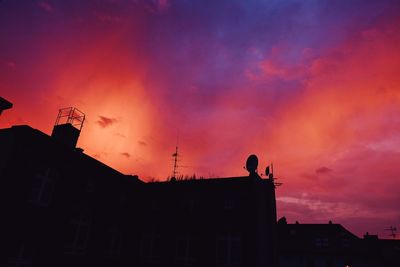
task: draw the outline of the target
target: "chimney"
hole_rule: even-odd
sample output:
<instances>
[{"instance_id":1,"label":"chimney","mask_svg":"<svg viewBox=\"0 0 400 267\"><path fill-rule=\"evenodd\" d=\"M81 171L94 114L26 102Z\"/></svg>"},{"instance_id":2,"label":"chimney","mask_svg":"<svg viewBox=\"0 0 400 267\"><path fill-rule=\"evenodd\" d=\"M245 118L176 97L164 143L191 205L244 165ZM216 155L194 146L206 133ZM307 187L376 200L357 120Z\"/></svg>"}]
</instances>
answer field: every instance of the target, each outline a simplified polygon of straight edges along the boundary
<instances>
[{"instance_id":1,"label":"chimney","mask_svg":"<svg viewBox=\"0 0 400 267\"><path fill-rule=\"evenodd\" d=\"M85 114L77 109L72 107L60 109L52 132L52 138L58 142L63 144L68 147L75 148L83 125L85 118Z\"/></svg>"},{"instance_id":2,"label":"chimney","mask_svg":"<svg viewBox=\"0 0 400 267\"><path fill-rule=\"evenodd\" d=\"M1 97L0 98L0 116L2 112L3 111L7 109L11 109L13 106L13 104L5 99Z\"/></svg>"}]
</instances>

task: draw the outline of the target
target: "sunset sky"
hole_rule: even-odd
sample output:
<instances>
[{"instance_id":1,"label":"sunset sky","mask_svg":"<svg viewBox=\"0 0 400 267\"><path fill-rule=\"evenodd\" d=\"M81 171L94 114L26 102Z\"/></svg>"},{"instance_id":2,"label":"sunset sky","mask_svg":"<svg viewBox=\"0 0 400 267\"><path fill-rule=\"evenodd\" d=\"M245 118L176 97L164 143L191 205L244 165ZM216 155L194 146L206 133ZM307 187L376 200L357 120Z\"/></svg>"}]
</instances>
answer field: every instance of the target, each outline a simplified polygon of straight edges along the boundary
<instances>
[{"instance_id":1,"label":"sunset sky","mask_svg":"<svg viewBox=\"0 0 400 267\"><path fill-rule=\"evenodd\" d=\"M180 173L208 177L240 176L248 174L243 168L248 155L257 154L260 160L259 171L263 171L268 163L274 162L275 175L283 185L277 189L278 216L286 216L289 223L326 223L331 220L360 235L368 231L383 238L389 238L385 228L400 226L400 2L381 0L308 0L218 0L86 0L0 0L0 95L14 103L14 108L3 113L0 118L0 128L26 124L50 134L59 108L74 106L86 113L86 119L78 145L88 154L126 174L136 174L144 180L156 179L163 180L172 173L173 155L178 138L180 154Z\"/></svg>"}]
</instances>

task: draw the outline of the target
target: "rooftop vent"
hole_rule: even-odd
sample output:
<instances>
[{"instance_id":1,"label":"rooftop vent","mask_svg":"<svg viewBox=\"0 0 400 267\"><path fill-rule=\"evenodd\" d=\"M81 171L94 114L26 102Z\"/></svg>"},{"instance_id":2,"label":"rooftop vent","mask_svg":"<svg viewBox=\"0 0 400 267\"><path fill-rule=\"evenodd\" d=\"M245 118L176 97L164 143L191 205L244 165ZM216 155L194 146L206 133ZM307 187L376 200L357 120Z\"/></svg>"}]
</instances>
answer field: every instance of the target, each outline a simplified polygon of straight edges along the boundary
<instances>
[{"instance_id":1,"label":"rooftop vent","mask_svg":"<svg viewBox=\"0 0 400 267\"><path fill-rule=\"evenodd\" d=\"M60 109L51 135L53 139L71 148L75 148L85 119L85 114L77 109L72 107Z\"/></svg>"}]
</instances>

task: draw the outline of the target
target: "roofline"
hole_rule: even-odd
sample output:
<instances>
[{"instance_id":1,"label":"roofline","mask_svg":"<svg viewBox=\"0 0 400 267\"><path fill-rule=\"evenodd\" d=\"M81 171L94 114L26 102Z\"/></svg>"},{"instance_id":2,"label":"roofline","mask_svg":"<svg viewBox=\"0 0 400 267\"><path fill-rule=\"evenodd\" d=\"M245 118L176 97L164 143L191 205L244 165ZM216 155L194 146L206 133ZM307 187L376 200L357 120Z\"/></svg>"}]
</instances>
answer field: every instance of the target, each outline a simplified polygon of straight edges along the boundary
<instances>
[{"instance_id":1,"label":"roofline","mask_svg":"<svg viewBox=\"0 0 400 267\"><path fill-rule=\"evenodd\" d=\"M187 179L171 181L172 180L162 181L150 181L144 182L147 184L164 184L162 185L169 184L186 184L204 182L209 182L230 181L248 181L253 180L253 177L249 176L230 176L228 177L212 177L202 178L190 179L192 178ZM256 179L256 181L264 182L268 182L271 180L267 179L265 179L259 178L261 179Z\"/></svg>"}]
</instances>

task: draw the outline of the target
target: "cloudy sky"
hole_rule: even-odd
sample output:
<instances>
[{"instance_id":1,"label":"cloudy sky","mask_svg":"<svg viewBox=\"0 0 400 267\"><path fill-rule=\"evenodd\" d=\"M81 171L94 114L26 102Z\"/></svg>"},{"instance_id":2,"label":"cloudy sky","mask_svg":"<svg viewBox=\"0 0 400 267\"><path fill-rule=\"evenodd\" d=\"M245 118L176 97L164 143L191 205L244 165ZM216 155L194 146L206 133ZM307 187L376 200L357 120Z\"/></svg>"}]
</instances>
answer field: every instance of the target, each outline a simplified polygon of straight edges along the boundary
<instances>
[{"instance_id":1,"label":"cloudy sky","mask_svg":"<svg viewBox=\"0 0 400 267\"><path fill-rule=\"evenodd\" d=\"M85 112L87 118L78 144L86 153L127 174L137 174L144 180L156 179L163 180L172 173L172 154L178 139L180 154L180 173L208 177L240 176L247 174L243 167L248 154L258 154L261 171L270 162L274 163L275 174L284 185L277 189L278 216L286 216L289 222L325 223L331 220L360 235L367 231L388 237L383 229L393 226L400 228L400 26L400 1L334 0L219 0L89 0L85 1L75 0L0 0L0 95L14 103L14 108L3 113L0 122L1 128L17 124L26 124L50 134L59 108L73 106Z\"/></svg>"}]
</instances>

